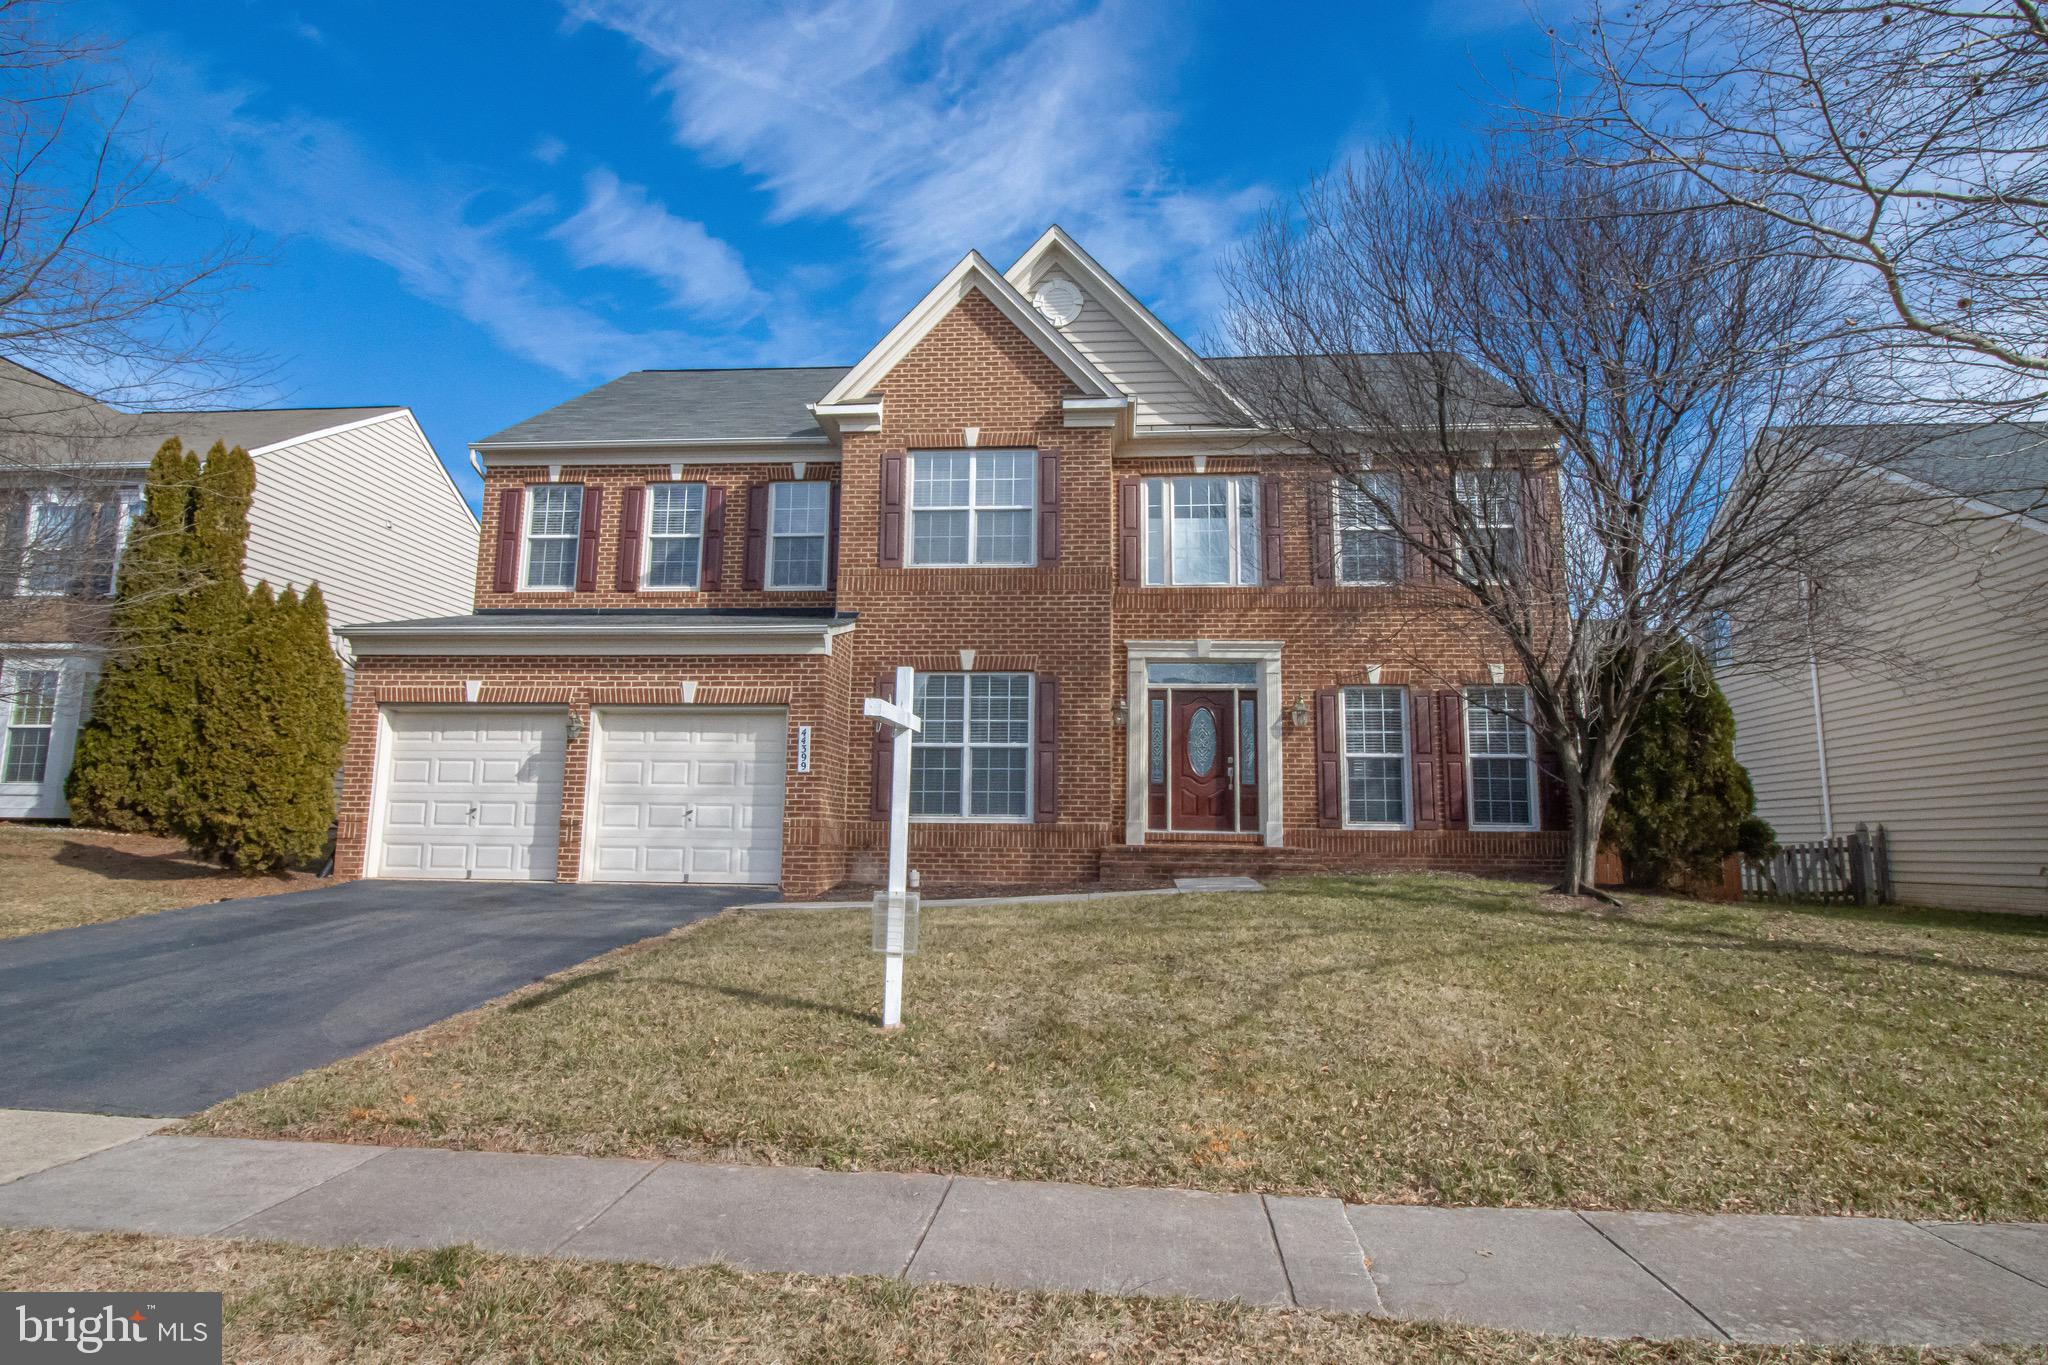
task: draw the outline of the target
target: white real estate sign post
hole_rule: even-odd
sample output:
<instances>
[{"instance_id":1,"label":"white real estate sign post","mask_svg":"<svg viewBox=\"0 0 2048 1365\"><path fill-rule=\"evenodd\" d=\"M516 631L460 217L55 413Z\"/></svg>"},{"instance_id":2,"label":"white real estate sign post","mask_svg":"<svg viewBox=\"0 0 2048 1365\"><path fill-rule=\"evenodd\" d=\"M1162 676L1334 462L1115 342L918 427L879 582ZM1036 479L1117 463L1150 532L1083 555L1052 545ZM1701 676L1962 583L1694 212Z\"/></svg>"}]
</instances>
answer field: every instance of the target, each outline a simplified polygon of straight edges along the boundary
<instances>
[{"instance_id":1,"label":"white real estate sign post","mask_svg":"<svg viewBox=\"0 0 2048 1365\"><path fill-rule=\"evenodd\" d=\"M895 670L894 701L868 697L863 713L892 731L892 777L887 885L876 908L880 923L876 948L885 954L883 1029L900 1027L905 952L911 947L909 917L915 913L908 884L907 852L912 736L921 730L921 721L914 711L914 669L900 666Z\"/></svg>"}]
</instances>

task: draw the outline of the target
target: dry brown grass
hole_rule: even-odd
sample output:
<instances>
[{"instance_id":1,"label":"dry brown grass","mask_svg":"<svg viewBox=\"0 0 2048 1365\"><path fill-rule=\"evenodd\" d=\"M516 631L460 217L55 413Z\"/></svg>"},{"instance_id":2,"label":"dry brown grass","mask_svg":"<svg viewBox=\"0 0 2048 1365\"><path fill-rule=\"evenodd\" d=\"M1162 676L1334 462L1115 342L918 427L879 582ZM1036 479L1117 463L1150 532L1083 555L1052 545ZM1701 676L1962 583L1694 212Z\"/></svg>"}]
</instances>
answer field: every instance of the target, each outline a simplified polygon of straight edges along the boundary
<instances>
[{"instance_id":1,"label":"dry brown grass","mask_svg":"<svg viewBox=\"0 0 2048 1365\"><path fill-rule=\"evenodd\" d=\"M179 840L59 826L0 823L0 939L93 923L208 902L304 890L331 883L306 873L250 878L194 859Z\"/></svg>"},{"instance_id":2,"label":"dry brown grass","mask_svg":"<svg viewBox=\"0 0 2048 1365\"><path fill-rule=\"evenodd\" d=\"M945 1172L980 1176L1334 1195L1348 1200L2042 1219L2048 1200L2048 924L1932 912L1851 913L1640 900L1621 912L1590 911L1513 884L1410 876L1294 882L1268 893L930 911L908 981L907 1029L887 1036L873 1027L880 975L862 912L770 912L721 917L639 951L626 951L392 1045L216 1107L190 1125L202 1132Z\"/></svg>"},{"instance_id":3,"label":"dry brown grass","mask_svg":"<svg viewBox=\"0 0 2048 1365\"><path fill-rule=\"evenodd\" d=\"M314 1250L258 1243L0 1230L0 1285L12 1290L203 1291L224 1293L226 1358L238 1362L401 1362L412 1365L459 1361L698 1362L1036 1362L1071 1365L1083 1362L1438 1361L1686 1365L1722 1361L1879 1365L1936 1359L1994 1363L2041 1359L2041 1355L1990 1348L1938 1354L1884 1348L1766 1348L1570 1339L1171 1300L1008 1292L869 1279L834 1279L513 1258L457 1248L428 1253Z\"/></svg>"}]
</instances>

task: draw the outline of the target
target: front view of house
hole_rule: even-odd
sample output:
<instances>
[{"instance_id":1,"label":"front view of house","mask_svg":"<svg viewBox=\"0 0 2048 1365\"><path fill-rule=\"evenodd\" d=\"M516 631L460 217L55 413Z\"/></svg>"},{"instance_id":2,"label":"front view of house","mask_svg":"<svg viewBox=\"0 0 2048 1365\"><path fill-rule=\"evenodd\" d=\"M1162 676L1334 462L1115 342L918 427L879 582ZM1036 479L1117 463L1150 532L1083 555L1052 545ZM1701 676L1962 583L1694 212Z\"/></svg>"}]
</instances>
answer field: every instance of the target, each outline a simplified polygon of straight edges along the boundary
<instances>
[{"instance_id":1,"label":"front view of house","mask_svg":"<svg viewBox=\"0 0 2048 1365\"><path fill-rule=\"evenodd\" d=\"M1507 649L1472 630L1387 527L1333 493L1327 476L1233 417L1230 386L1272 358L1199 359L1065 234L1053 228L1002 274L971 253L853 367L634 372L475 445L486 483L474 614L351 627L356 666L337 862L346 876L775 884L794 896L876 878L885 851L888 750L860 710L905 664L916 670L912 859L928 886L1136 881L1189 870L1415 866L1545 874L1562 864L1560 800L1516 711L1525 705ZM1528 499L1556 496L1545 451L1471 490L1507 538Z\"/></svg>"}]
</instances>

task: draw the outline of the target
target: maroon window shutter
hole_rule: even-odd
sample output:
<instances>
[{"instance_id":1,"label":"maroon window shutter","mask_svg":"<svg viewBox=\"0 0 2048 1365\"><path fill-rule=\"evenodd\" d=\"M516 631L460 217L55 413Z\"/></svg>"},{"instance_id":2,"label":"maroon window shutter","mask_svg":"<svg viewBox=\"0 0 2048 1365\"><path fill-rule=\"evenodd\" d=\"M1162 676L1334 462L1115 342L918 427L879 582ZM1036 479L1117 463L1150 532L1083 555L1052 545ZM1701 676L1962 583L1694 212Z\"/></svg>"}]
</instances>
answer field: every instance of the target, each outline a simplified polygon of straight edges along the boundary
<instances>
[{"instance_id":1,"label":"maroon window shutter","mask_svg":"<svg viewBox=\"0 0 2048 1365\"><path fill-rule=\"evenodd\" d=\"M878 563L881 568L901 568L903 563L905 457L901 452L882 455L880 465L880 513L878 529Z\"/></svg>"},{"instance_id":2,"label":"maroon window shutter","mask_svg":"<svg viewBox=\"0 0 2048 1365\"><path fill-rule=\"evenodd\" d=\"M596 592L598 578L597 569L603 497L601 487L586 485L583 490L581 504L581 520L575 581L578 594Z\"/></svg>"},{"instance_id":3,"label":"maroon window shutter","mask_svg":"<svg viewBox=\"0 0 2048 1365\"><path fill-rule=\"evenodd\" d=\"M744 588L750 591L762 591L765 584L765 564L770 485L758 484L748 488L748 505L744 545Z\"/></svg>"},{"instance_id":4,"label":"maroon window shutter","mask_svg":"<svg viewBox=\"0 0 2048 1365\"><path fill-rule=\"evenodd\" d=\"M506 488L501 493L497 533L494 587L497 592L511 592L517 589L522 536L524 495L522 488Z\"/></svg>"},{"instance_id":5,"label":"maroon window shutter","mask_svg":"<svg viewBox=\"0 0 2048 1365\"><path fill-rule=\"evenodd\" d=\"M711 486L706 488L704 522L704 533L702 538L700 584L704 591L716 591L721 587L724 552L725 510L726 493L722 487Z\"/></svg>"},{"instance_id":6,"label":"maroon window shutter","mask_svg":"<svg viewBox=\"0 0 2048 1365\"><path fill-rule=\"evenodd\" d=\"M827 551L827 590L837 590L840 531L841 485L837 479L831 483L829 533Z\"/></svg>"},{"instance_id":7,"label":"maroon window shutter","mask_svg":"<svg viewBox=\"0 0 2048 1365\"><path fill-rule=\"evenodd\" d=\"M871 722L873 733L871 740L871 785L869 819L889 820L893 778L893 735L888 727L878 722ZM893 670L884 670L876 676L874 695L885 700L894 700L895 675Z\"/></svg>"},{"instance_id":8,"label":"maroon window shutter","mask_svg":"<svg viewBox=\"0 0 2048 1365\"><path fill-rule=\"evenodd\" d=\"M1449 829L1464 829L1467 824L1464 756L1463 695L1459 689L1445 689L1437 693L1444 759L1444 824Z\"/></svg>"},{"instance_id":9,"label":"maroon window shutter","mask_svg":"<svg viewBox=\"0 0 2048 1365\"><path fill-rule=\"evenodd\" d=\"M1325 481L1312 486L1309 493L1310 579L1315 586L1331 586L1334 582L1334 553L1332 521L1334 482Z\"/></svg>"},{"instance_id":10,"label":"maroon window shutter","mask_svg":"<svg viewBox=\"0 0 2048 1365\"><path fill-rule=\"evenodd\" d=\"M1409 583L1427 583L1436 580L1437 570L1422 547L1434 544L1426 508L1423 503L1423 492L1411 483L1403 483L1400 506L1408 538L1412 543L1403 546L1405 577Z\"/></svg>"},{"instance_id":11,"label":"maroon window shutter","mask_svg":"<svg viewBox=\"0 0 2048 1365\"><path fill-rule=\"evenodd\" d=\"M1543 760L1538 775L1541 828L1548 830L1566 830L1571 823L1569 793L1562 776L1562 769L1554 749L1546 745L1542 750Z\"/></svg>"},{"instance_id":12,"label":"maroon window shutter","mask_svg":"<svg viewBox=\"0 0 2048 1365\"><path fill-rule=\"evenodd\" d=\"M1058 806L1057 794L1058 758L1057 733L1060 689L1058 678L1049 674L1038 674L1036 678L1036 729L1034 750L1035 782L1033 820L1038 823L1051 823L1057 820Z\"/></svg>"},{"instance_id":13,"label":"maroon window shutter","mask_svg":"<svg viewBox=\"0 0 2048 1365\"><path fill-rule=\"evenodd\" d=\"M638 586L643 543L643 525L646 488L635 485L622 491L619 555L616 570L617 591L628 593L636 591Z\"/></svg>"},{"instance_id":14,"label":"maroon window shutter","mask_svg":"<svg viewBox=\"0 0 2048 1365\"><path fill-rule=\"evenodd\" d=\"M1411 738L1415 789L1413 819L1416 829L1441 829L1438 807L1438 784L1439 762L1434 741L1433 713L1435 700L1427 690L1417 690L1410 693L1413 734Z\"/></svg>"},{"instance_id":15,"label":"maroon window shutter","mask_svg":"<svg viewBox=\"0 0 2048 1365\"><path fill-rule=\"evenodd\" d=\"M1042 452L1038 458L1039 484L1038 537L1038 563L1043 564L1057 564L1061 557L1060 491L1059 477L1060 457L1057 452Z\"/></svg>"},{"instance_id":16,"label":"maroon window shutter","mask_svg":"<svg viewBox=\"0 0 2048 1365\"><path fill-rule=\"evenodd\" d=\"M1327 828L1340 828L1343 823L1342 737L1337 688L1321 688L1315 693L1316 713L1316 765L1320 826Z\"/></svg>"},{"instance_id":17,"label":"maroon window shutter","mask_svg":"<svg viewBox=\"0 0 2048 1365\"><path fill-rule=\"evenodd\" d=\"M1284 582L1284 569L1282 527L1282 476L1268 473L1261 479L1261 559L1262 582L1279 583Z\"/></svg>"},{"instance_id":18,"label":"maroon window shutter","mask_svg":"<svg viewBox=\"0 0 2048 1365\"><path fill-rule=\"evenodd\" d=\"M1119 585L1130 587L1140 586L1142 581L1143 542L1142 533L1142 482L1134 477L1123 477L1118 482Z\"/></svg>"}]
</instances>

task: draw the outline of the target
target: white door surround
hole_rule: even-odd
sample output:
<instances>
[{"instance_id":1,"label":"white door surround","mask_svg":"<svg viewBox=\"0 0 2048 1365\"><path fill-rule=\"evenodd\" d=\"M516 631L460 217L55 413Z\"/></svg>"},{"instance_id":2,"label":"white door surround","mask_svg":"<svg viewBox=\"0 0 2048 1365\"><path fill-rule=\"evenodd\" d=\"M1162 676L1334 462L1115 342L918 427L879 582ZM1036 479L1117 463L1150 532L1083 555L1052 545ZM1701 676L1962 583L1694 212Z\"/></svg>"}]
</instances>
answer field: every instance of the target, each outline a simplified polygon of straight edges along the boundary
<instances>
[{"instance_id":1,"label":"white door surround","mask_svg":"<svg viewBox=\"0 0 2048 1365\"><path fill-rule=\"evenodd\" d=\"M1146 709L1149 663L1164 661L1250 662L1257 665L1258 722L1262 732L1259 739L1259 832L1264 846L1281 848L1284 838L1282 732L1288 713L1282 696L1281 643L1276 641L1181 640L1177 641L1126 641L1126 803L1125 844L1139 847L1146 839L1148 787Z\"/></svg>"},{"instance_id":2,"label":"white door surround","mask_svg":"<svg viewBox=\"0 0 2048 1365\"><path fill-rule=\"evenodd\" d=\"M580 874L587 881L775 885L780 880L789 719L786 710L685 705L593 708Z\"/></svg>"},{"instance_id":3,"label":"white door surround","mask_svg":"<svg viewBox=\"0 0 2048 1365\"><path fill-rule=\"evenodd\" d=\"M464 880L555 880L566 741L566 713L559 709L425 705L380 709L378 758L366 868L372 876Z\"/></svg>"}]
</instances>

